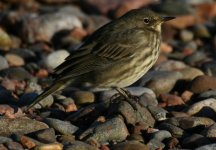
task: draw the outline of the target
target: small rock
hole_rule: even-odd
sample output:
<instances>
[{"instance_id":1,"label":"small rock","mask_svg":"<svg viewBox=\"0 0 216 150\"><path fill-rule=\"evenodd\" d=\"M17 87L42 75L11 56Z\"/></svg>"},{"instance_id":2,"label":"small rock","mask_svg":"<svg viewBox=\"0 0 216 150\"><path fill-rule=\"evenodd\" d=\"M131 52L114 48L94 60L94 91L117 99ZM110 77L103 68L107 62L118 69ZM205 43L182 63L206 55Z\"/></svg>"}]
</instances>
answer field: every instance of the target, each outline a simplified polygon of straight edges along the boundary
<instances>
[{"instance_id":1,"label":"small rock","mask_svg":"<svg viewBox=\"0 0 216 150\"><path fill-rule=\"evenodd\" d=\"M21 136L20 141L25 148L31 149L35 147L36 147L37 143L38 144L36 140L33 140L33 139L26 136Z\"/></svg>"},{"instance_id":2,"label":"small rock","mask_svg":"<svg viewBox=\"0 0 216 150\"><path fill-rule=\"evenodd\" d=\"M166 114L169 112L164 109L156 106L149 106L147 107L148 109L151 113L155 119L155 120L160 121L167 119L166 118Z\"/></svg>"},{"instance_id":3,"label":"small rock","mask_svg":"<svg viewBox=\"0 0 216 150\"><path fill-rule=\"evenodd\" d=\"M125 140L126 138L129 134L126 126L123 120L119 117L116 117L94 127L93 132L94 130L94 132L87 136L87 141L95 140L100 143L112 141L120 141L118 142Z\"/></svg>"},{"instance_id":4,"label":"small rock","mask_svg":"<svg viewBox=\"0 0 216 150\"><path fill-rule=\"evenodd\" d=\"M8 136L12 134L20 133L21 134L25 134L39 130L44 129L49 127L45 124L41 122L34 120L33 120L26 118L19 118L11 119L3 118L1 119L0 120L0 135L3 135Z\"/></svg>"},{"instance_id":5,"label":"small rock","mask_svg":"<svg viewBox=\"0 0 216 150\"><path fill-rule=\"evenodd\" d=\"M147 87L153 90L156 94L157 95L164 93L167 93L171 91L175 85L177 81L178 80L182 78L182 74L178 72L164 72L159 71L159 72L157 71L158 74L156 75L157 74L150 76L151 79L147 82L146 87ZM148 78L148 77L149 76L145 77Z\"/></svg>"},{"instance_id":6,"label":"small rock","mask_svg":"<svg viewBox=\"0 0 216 150\"><path fill-rule=\"evenodd\" d=\"M5 77L7 77L11 79L22 80L20 81L28 80L32 79L32 75L23 68L19 67L15 67L17 68L10 68L2 70L0 70L0 76Z\"/></svg>"},{"instance_id":7,"label":"small rock","mask_svg":"<svg viewBox=\"0 0 216 150\"><path fill-rule=\"evenodd\" d=\"M59 143L52 143L50 144L46 144L38 146L37 146L33 149L38 150L63 150L63 145Z\"/></svg>"},{"instance_id":8,"label":"small rock","mask_svg":"<svg viewBox=\"0 0 216 150\"><path fill-rule=\"evenodd\" d=\"M79 128L73 125L69 122L60 120L59 119L49 118L45 118L44 120L50 127L54 128L54 129L62 134L71 134L75 133L78 129Z\"/></svg>"},{"instance_id":9,"label":"small rock","mask_svg":"<svg viewBox=\"0 0 216 150\"><path fill-rule=\"evenodd\" d=\"M10 119L15 118L19 117L24 116L24 115L21 110L21 109L14 106L6 105L2 104L1 106L0 104L0 115L5 116L7 118L12 118Z\"/></svg>"},{"instance_id":10,"label":"small rock","mask_svg":"<svg viewBox=\"0 0 216 150\"><path fill-rule=\"evenodd\" d=\"M214 143L212 144L210 144L199 147L193 150L214 150L216 148L216 144Z\"/></svg>"},{"instance_id":11,"label":"small rock","mask_svg":"<svg viewBox=\"0 0 216 150\"><path fill-rule=\"evenodd\" d=\"M0 70L1 70L5 69L9 67L9 65L6 59L2 56L0 56Z\"/></svg>"},{"instance_id":12,"label":"small rock","mask_svg":"<svg viewBox=\"0 0 216 150\"><path fill-rule=\"evenodd\" d=\"M204 99L212 98L216 98L216 90L210 90L199 94L198 98L201 99L205 100Z\"/></svg>"},{"instance_id":13,"label":"small rock","mask_svg":"<svg viewBox=\"0 0 216 150\"><path fill-rule=\"evenodd\" d=\"M1 28L0 29L0 48L5 49L3 50L8 50L12 45L12 41L9 35Z\"/></svg>"},{"instance_id":14,"label":"small rock","mask_svg":"<svg viewBox=\"0 0 216 150\"><path fill-rule=\"evenodd\" d=\"M183 80L192 80L197 77L200 76L204 75L204 73L200 70L196 68L188 67L186 68L181 70L178 72L182 73L183 76L182 77Z\"/></svg>"},{"instance_id":15,"label":"small rock","mask_svg":"<svg viewBox=\"0 0 216 150\"><path fill-rule=\"evenodd\" d=\"M170 71L179 70L183 69L187 67L186 64L185 65L182 61L168 60L164 62L155 67L155 70L162 71Z\"/></svg>"},{"instance_id":16,"label":"small rock","mask_svg":"<svg viewBox=\"0 0 216 150\"><path fill-rule=\"evenodd\" d=\"M33 134L37 139L37 140L41 141L39 142L48 143L52 143L56 142L55 132L53 128L46 128L48 129L43 129L35 132L30 134Z\"/></svg>"},{"instance_id":17,"label":"small rock","mask_svg":"<svg viewBox=\"0 0 216 150\"><path fill-rule=\"evenodd\" d=\"M183 42L188 42L192 40L194 36L193 32L192 32L188 30L181 30L180 33L180 37Z\"/></svg>"},{"instance_id":18,"label":"small rock","mask_svg":"<svg viewBox=\"0 0 216 150\"><path fill-rule=\"evenodd\" d=\"M14 141L12 139L7 137L1 136L0 137L0 144L11 142Z\"/></svg>"},{"instance_id":19,"label":"small rock","mask_svg":"<svg viewBox=\"0 0 216 150\"><path fill-rule=\"evenodd\" d=\"M93 147L93 146L80 141L76 141L72 143L72 144L64 146L64 150L99 150L95 147Z\"/></svg>"},{"instance_id":20,"label":"small rock","mask_svg":"<svg viewBox=\"0 0 216 150\"><path fill-rule=\"evenodd\" d=\"M162 123L159 125L159 129L161 130L165 130L169 131L172 135L174 137L179 138L186 134L184 130L176 126L169 123L164 123L166 122Z\"/></svg>"},{"instance_id":21,"label":"small rock","mask_svg":"<svg viewBox=\"0 0 216 150\"><path fill-rule=\"evenodd\" d=\"M163 149L165 146L165 144L164 144L160 141L157 139L152 139L147 143L147 147L148 146L150 150Z\"/></svg>"},{"instance_id":22,"label":"small rock","mask_svg":"<svg viewBox=\"0 0 216 150\"><path fill-rule=\"evenodd\" d=\"M192 96L193 96L193 93L190 91L186 91L188 90L184 91L181 95L182 100L186 103L186 102L190 101Z\"/></svg>"},{"instance_id":23,"label":"small rock","mask_svg":"<svg viewBox=\"0 0 216 150\"><path fill-rule=\"evenodd\" d=\"M165 103L163 104L159 104L165 107L166 106L173 106L184 105L185 104L181 97L175 95L167 94L161 94L160 96L161 100Z\"/></svg>"},{"instance_id":24,"label":"small rock","mask_svg":"<svg viewBox=\"0 0 216 150\"><path fill-rule=\"evenodd\" d=\"M195 93L199 93L204 92L208 90L211 90L216 89L216 77L214 77L203 75L204 76L199 76L195 78L195 79L191 81L190 90L191 91Z\"/></svg>"},{"instance_id":25,"label":"small rock","mask_svg":"<svg viewBox=\"0 0 216 150\"><path fill-rule=\"evenodd\" d=\"M94 93L87 91L75 91L72 95L72 97L78 106L79 105L80 105L92 103L96 100L95 99Z\"/></svg>"},{"instance_id":26,"label":"small rock","mask_svg":"<svg viewBox=\"0 0 216 150\"><path fill-rule=\"evenodd\" d=\"M20 144L16 142L8 142L4 144L8 147L6 148L9 148L9 150L24 150L23 146Z\"/></svg>"},{"instance_id":27,"label":"small rock","mask_svg":"<svg viewBox=\"0 0 216 150\"><path fill-rule=\"evenodd\" d=\"M194 115L197 114L202 111L202 114L207 116L211 115L210 114L209 108L210 109L214 111L214 113L212 112L215 116L216 108L216 99L212 98L208 98L210 99L206 99L196 103L190 106L186 112L190 115Z\"/></svg>"},{"instance_id":28,"label":"small rock","mask_svg":"<svg viewBox=\"0 0 216 150\"><path fill-rule=\"evenodd\" d=\"M5 58L6 58L10 66L16 66L14 67L23 66L25 64L24 59L21 57L15 54L6 54Z\"/></svg>"},{"instance_id":29,"label":"small rock","mask_svg":"<svg viewBox=\"0 0 216 150\"><path fill-rule=\"evenodd\" d=\"M142 104L140 105L145 107L150 106L157 106L158 104L158 102L154 93L154 96L153 94L145 93L143 94L139 97L139 103Z\"/></svg>"},{"instance_id":30,"label":"small rock","mask_svg":"<svg viewBox=\"0 0 216 150\"><path fill-rule=\"evenodd\" d=\"M204 131L203 131L202 135L203 135L208 138L212 141L214 142L216 138L216 124L214 124L212 125Z\"/></svg>"},{"instance_id":31,"label":"small rock","mask_svg":"<svg viewBox=\"0 0 216 150\"><path fill-rule=\"evenodd\" d=\"M65 50L58 50L56 51L55 51L49 54L45 60L43 61L45 61L45 65L46 65L48 69L52 70L58 66L63 62L64 62L65 59L69 54L70 53Z\"/></svg>"},{"instance_id":32,"label":"small rock","mask_svg":"<svg viewBox=\"0 0 216 150\"><path fill-rule=\"evenodd\" d=\"M0 144L0 149L3 150L8 150L7 147L6 147L2 144Z\"/></svg>"},{"instance_id":33,"label":"small rock","mask_svg":"<svg viewBox=\"0 0 216 150\"><path fill-rule=\"evenodd\" d=\"M185 63L191 65L191 66L195 66L197 64L201 62L205 62L208 58L208 56L202 51L198 51L194 52L194 53L190 55L185 57L184 60Z\"/></svg>"},{"instance_id":34,"label":"small rock","mask_svg":"<svg viewBox=\"0 0 216 150\"><path fill-rule=\"evenodd\" d=\"M165 130L160 130L152 134L152 135L151 139L158 139L159 141L163 141L165 139L173 137L172 136L170 132Z\"/></svg>"},{"instance_id":35,"label":"small rock","mask_svg":"<svg viewBox=\"0 0 216 150\"><path fill-rule=\"evenodd\" d=\"M139 123L146 124L152 127L153 125L154 127L155 120L149 111L146 107L142 107L133 99L131 99L131 103L133 103L134 104L129 104L129 102L126 102L123 98L119 97L120 98L116 98L114 101L116 100L116 102L113 102L110 106L109 115L120 114L125 118L125 122L128 124L136 125L134 124ZM137 110L135 112L133 107L136 107Z\"/></svg>"},{"instance_id":36,"label":"small rock","mask_svg":"<svg viewBox=\"0 0 216 150\"><path fill-rule=\"evenodd\" d=\"M144 144L140 142L136 141L126 141L128 142L124 142L116 144L112 146L112 150L149 150L149 148Z\"/></svg>"},{"instance_id":37,"label":"small rock","mask_svg":"<svg viewBox=\"0 0 216 150\"><path fill-rule=\"evenodd\" d=\"M194 29L194 33L196 37L201 38L210 38L211 36L207 28L207 27L202 24L197 24L199 25L195 25L193 31Z\"/></svg>"},{"instance_id":38,"label":"small rock","mask_svg":"<svg viewBox=\"0 0 216 150\"><path fill-rule=\"evenodd\" d=\"M188 148L193 149L201 146L204 145L210 144L210 141L205 137L199 134L192 134L192 135L184 139L183 138L182 145L184 148Z\"/></svg>"},{"instance_id":39,"label":"small rock","mask_svg":"<svg viewBox=\"0 0 216 150\"><path fill-rule=\"evenodd\" d=\"M185 130L189 130L198 128L202 127L206 127L210 126L215 123L212 119L204 117L182 117L180 118L171 118L167 120L166 119L166 123L168 123L176 126L181 128Z\"/></svg>"}]
</instances>

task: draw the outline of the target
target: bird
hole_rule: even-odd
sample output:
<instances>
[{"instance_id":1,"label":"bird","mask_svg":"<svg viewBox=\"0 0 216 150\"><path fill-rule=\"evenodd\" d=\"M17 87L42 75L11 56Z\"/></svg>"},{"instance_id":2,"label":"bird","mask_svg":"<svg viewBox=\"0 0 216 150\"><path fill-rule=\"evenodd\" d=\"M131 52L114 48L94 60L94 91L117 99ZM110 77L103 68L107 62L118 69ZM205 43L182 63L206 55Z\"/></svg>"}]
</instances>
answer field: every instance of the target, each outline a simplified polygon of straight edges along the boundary
<instances>
[{"instance_id":1,"label":"bird","mask_svg":"<svg viewBox=\"0 0 216 150\"><path fill-rule=\"evenodd\" d=\"M158 58L161 40L161 25L165 22L173 19L176 17L162 16L149 9L143 8L135 9L128 12L122 16L108 23L101 27L88 37L78 49L74 51L66 58L64 62L55 68L53 75L54 80L52 85L39 95L26 109L29 109L49 95L70 85L76 87L88 89L93 91L97 91L101 89L115 89L120 93L127 96L127 92L125 92L124 88L130 86L144 75L154 64Z\"/></svg>"}]
</instances>

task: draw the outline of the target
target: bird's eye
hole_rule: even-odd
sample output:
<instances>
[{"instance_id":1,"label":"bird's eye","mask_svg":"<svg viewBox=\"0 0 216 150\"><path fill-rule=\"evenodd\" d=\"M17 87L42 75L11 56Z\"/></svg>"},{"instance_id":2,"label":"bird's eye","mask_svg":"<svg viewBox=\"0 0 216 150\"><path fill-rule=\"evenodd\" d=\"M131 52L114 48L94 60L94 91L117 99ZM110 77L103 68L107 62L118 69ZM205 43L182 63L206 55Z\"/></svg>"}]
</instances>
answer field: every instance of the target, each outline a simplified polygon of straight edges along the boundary
<instances>
[{"instance_id":1,"label":"bird's eye","mask_svg":"<svg viewBox=\"0 0 216 150\"><path fill-rule=\"evenodd\" d=\"M145 24L149 24L150 20L148 18L144 18L144 22Z\"/></svg>"}]
</instances>

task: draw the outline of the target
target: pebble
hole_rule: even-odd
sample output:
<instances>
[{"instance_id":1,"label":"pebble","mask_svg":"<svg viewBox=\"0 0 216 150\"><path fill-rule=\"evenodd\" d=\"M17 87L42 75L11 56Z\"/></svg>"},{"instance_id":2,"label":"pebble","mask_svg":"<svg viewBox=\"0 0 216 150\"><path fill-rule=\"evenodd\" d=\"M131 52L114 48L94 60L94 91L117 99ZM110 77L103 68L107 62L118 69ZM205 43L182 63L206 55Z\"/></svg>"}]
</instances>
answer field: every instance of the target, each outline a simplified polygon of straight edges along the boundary
<instances>
[{"instance_id":1,"label":"pebble","mask_svg":"<svg viewBox=\"0 0 216 150\"><path fill-rule=\"evenodd\" d=\"M216 77L214 77L203 75L204 76L199 76L195 78L195 79L191 81L190 90L191 91L195 93L199 93L204 92L210 90L216 89Z\"/></svg>"},{"instance_id":2,"label":"pebble","mask_svg":"<svg viewBox=\"0 0 216 150\"><path fill-rule=\"evenodd\" d=\"M216 111L216 99L212 98L208 98L210 99L206 99L199 102L195 103L189 107L187 111L186 111L190 116L191 114L191 116L196 114L200 112L201 110L205 108L209 108L213 110L214 111ZM209 116L209 111L204 112L205 115L208 116Z\"/></svg>"},{"instance_id":3,"label":"pebble","mask_svg":"<svg viewBox=\"0 0 216 150\"><path fill-rule=\"evenodd\" d=\"M73 92L71 96L74 100L77 105L81 105L86 104L94 103L95 99L95 97L94 93L87 91L77 91Z\"/></svg>"},{"instance_id":4,"label":"pebble","mask_svg":"<svg viewBox=\"0 0 216 150\"><path fill-rule=\"evenodd\" d=\"M147 146L144 144L140 142L136 141L126 141L128 142L124 142L117 144L116 144L112 146L112 150L149 150L148 146Z\"/></svg>"},{"instance_id":5,"label":"pebble","mask_svg":"<svg viewBox=\"0 0 216 150\"><path fill-rule=\"evenodd\" d=\"M159 104L163 107L170 106L175 106L184 105L185 104L181 97L175 95L167 94L162 94L161 93L160 98L162 102L162 103Z\"/></svg>"},{"instance_id":6,"label":"pebble","mask_svg":"<svg viewBox=\"0 0 216 150\"><path fill-rule=\"evenodd\" d=\"M52 70L58 66L63 62L64 62L65 59L68 55L69 57L69 52L65 50L58 50L56 51L55 51L51 53L46 57L44 61L45 61L45 64L48 69Z\"/></svg>"},{"instance_id":7,"label":"pebble","mask_svg":"<svg viewBox=\"0 0 216 150\"><path fill-rule=\"evenodd\" d=\"M216 144L214 143L212 144L210 144L199 147L193 150L214 150L216 148Z\"/></svg>"},{"instance_id":8,"label":"pebble","mask_svg":"<svg viewBox=\"0 0 216 150\"><path fill-rule=\"evenodd\" d=\"M216 98L216 90L208 90L210 91L203 92L198 95L198 98L204 100L210 98Z\"/></svg>"},{"instance_id":9,"label":"pebble","mask_svg":"<svg viewBox=\"0 0 216 150\"><path fill-rule=\"evenodd\" d=\"M4 58L6 57L0 56L0 70L1 70L5 69L9 67L9 65L6 59Z\"/></svg>"},{"instance_id":10,"label":"pebble","mask_svg":"<svg viewBox=\"0 0 216 150\"><path fill-rule=\"evenodd\" d=\"M183 42L187 42L191 41L194 37L194 33L189 30L181 30L180 33L180 37Z\"/></svg>"},{"instance_id":11,"label":"pebble","mask_svg":"<svg viewBox=\"0 0 216 150\"><path fill-rule=\"evenodd\" d=\"M15 54L9 54L11 53L7 54L6 53L5 57L8 62L10 66L16 66L14 67L22 66L26 63L25 62L23 58Z\"/></svg>"},{"instance_id":12,"label":"pebble","mask_svg":"<svg viewBox=\"0 0 216 150\"><path fill-rule=\"evenodd\" d=\"M163 149L165 148L165 144L160 141L157 139L152 139L147 143L147 147L148 146L150 150Z\"/></svg>"},{"instance_id":13,"label":"pebble","mask_svg":"<svg viewBox=\"0 0 216 150\"><path fill-rule=\"evenodd\" d=\"M0 144L0 149L3 150L8 150L7 147L6 147L2 144Z\"/></svg>"},{"instance_id":14,"label":"pebble","mask_svg":"<svg viewBox=\"0 0 216 150\"><path fill-rule=\"evenodd\" d=\"M155 94L143 93L145 94L143 94L139 97L139 101L140 105L144 107L149 106L157 106L158 104L158 100L156 98Z\"/></svg>"},{"instance_id":15,"label":"pebble","mask_svg":"<svg viewBox=\"0 0 216 150\"><path fill-rule=\"evenodd\" d=\"M24 150L23 146L17 142L9 142L5 143L5 144L9 150Z\"/></svg>"},{"instance_id":16,"label":"pebble","mask_svg":"<svg viewBox=\"0 0 216 150\"><path fill-rule=\"evenodd\" d=\"M209 139L213 142L215 141L216 137L216 124L215 123L208 128L202 132L202 136L203 135Z\"/></svg>"},{"instance_id":17,"label":"pebble","mask_svg":"<svg viewBox=\"0 0 216 150\"><path fill-rule=\"evenodd\" d=\"M120 114L124 117L127 124L131 124L134 125L139 122L139 123L146 124L149 126L153 126L155 122L155 120L147 108L143 107L142 107L132 99L132 103L134 101L133 105L136 107L137 111L134 111L134 109L132 105L122 99L117 99L119 98L115 99L119 102L115 103L110 104L109 115L116 114Z\"/></svg>"},{"instance_id":18,"label":"pebble","mask_svg":"<svg viewBox=\"0 0 216 150\"><path fill-rule=\"evenodd\" d=\"M26 118L17 118L13 119L1 118L0 121L0 135L4 136L8 136L12 134L18 134L16 133L25 134L29 133L43 129L48 128L48 127L45 123L30 119Z\"/></svg>"},{"instance_id":19,"label":"pebble","mask_svg":"<svg viewBox=\"0 0 216 150\"><path fill-rule=\"evenodd\" d=\"M37 146L33 149L38 150L63 150L63 145L59 143L52 143L50 144L46 144L38 146Z\"/></svg>"},{"instance_id":20,"label":"pebble","mask_svg":"<svg viewBox=\"0 0 216 150\"><path fill-rule=\"evenodd\" d=\"M0 137L0 144L11 142L14 141L12 139L7 137L1 136Z\"/></svg>"},{"instance_id":21,"label":"pebble","mask_svg":"<svg viewBox=\"0 0 216 150\"><path fill-rule=\"evenodd\" d=\"M93 147L93 146L83 142L80 141L76 141L72 143L72 144L64 146L64 150L99 150L95 147Z\"/></svg>"},{"instance_id":22,"label":"pebble","mask_svg":"<svg viewBox=\"0 0 216 150\"><path fill-rule=\"evenodd\" d=\"M7 33L8 32L5 32L1 27L0 29L0 48L5 49L3 50L8 50L12 45L12 41L10 37Z\"/></svg>"},{"instance_id":23,"label":"pebble","mask_svg":"<svg viewBox=\"0 0 216 150\"><path fill-rule=\"evenodd\" d=\"M169 71L180 70L185 68L188 66L186 64L180 61L172 60L168 60L164 62L163 62L157 66L156 65L155 70L162 71Z\"/></svg>"},{"instance_id":24,"label":"pebble","mask_svg":"<svg viewBox=\"0 0 216 150\"><path fill-rule=\"evenodd\" d=\"M156 74L151 76L151 77L150 81L147 82L146 87L147 87L153 90L155 93L157 95L170 92L173 88L175 85L177 81L178 80L182 78L182 74L178 72L157 72L157 76Z\"/></svg>"},{"instance_id":25,"label":"pebble","mask_svg":"<svg viewBox=\"0 0 216 150\"><path fill-rule=\"evenodd\" d=\"M69 122L60 120L59 119L49 118L45 118L44 121L46 123L51 127L54 128L54 129L62 134L74 134L79 128L75 126Z\"/></svg>"},{"instance_id":26,"label":"pebble","mask_svg":"<svg viewBox=\"0 0 216 150\"><path fill-rule=\"evenodd\" d=\"M211 36L211 35L208 30L207 27L202 24L197 24L196 26L195 24L193 31L194 29L194 33L196 37L203 38L210 38Z\"/></svg>"},{"instance_id":27,"label":"pebble","mask_svg":"<svg viewBox=\"0 0 216 150\"><path fill-rule=\"evenodd\" d=\"M164 123L166 122L162 123L161 123L158 128L161 130L165 130L169 131L172 135L174 137L178 138L183 137L186 133L184 130L176 126L169 123Z\"/></svg>"},{"instance_id":28,"label":"pebble","mask_svg":"<svg viewBox=\"0 0 216 150\"><path fill-rule=\"evenodd\" d=\"M16 67L14 68L10 68L2 70L0 70L0 76L5 77L7 77L11 79L22 80L20 81L28 80L32 79L32 75L23 68L21 67Z\"/></svg>"},{"instance_id":29,"label":"pebble","mask_svg":"<svg viewBox=\"0 0 216 150\"><path fill-rule=\"evenodd\" d=\"M164 130L160 130L152 134L151 139L157 139L162 142L164 140L172 137L171 133L168 131Z\"/></svg>"},{"instance_id":30,"label":"pebble","mask_svg":"<svg viewBox=\"0 0 216 150\"><path fill-rule=\"evenodd\" d=\"M197 64L203 61L204 62L208 59L206 53L205 53L202 51L198 51L194 52L194 53L190 55L185 57L184 60L185 63L190 65L193 66L196 64Z\"/></svg>"},{"instance_id":31,"label":"pebble","mask_svg":"<svg viewBox=\"0 0 216 150\"><path fill-rule=\"evenodd\" d=\"M160 107L155 106L151 106L151 105L147 107L148 109L151 113L155 119L155 120L160 121L167 119L166 118L166 114L169 112L164 109Z\"/></svg>"},{"instance_id":32,"label":"pebble","mask_svg":"<svg viewBox=\"0 0 216 150\"><path fill-rule=\"evenodd\" d=\"M7 118L12 118L10 119L21 117L25 115L23 114L21 109L15 106L5 105L7 104L1 104L0 107L0 115L1 115Z\"/></svg>"},{"instance_id":33,"label":"pebble","mask_svg":"<svg viewBox=\"0 0 216 150\"><path fill-rule=\"evenodd\" d=\"M166 123L167 123L180 127L182 129L186 130L190 130L200 128L208 127L215 123L212 119L205 117L181 117L179 118L171 118L167 120L166 119Z\"/></svg>"},{"instance_id":34,"label":"pebble","mask_svg":"<svg viewBox=\"0 0 216 150\"><path fill-rule=\"evenodd\" d=\"M187 68L181 70L178 72L182 73L182 79L185 80L192 80L197 77L200 76L204 75L204 73L199 69L191 67L187 67Z\"/></svg>"},{"instance_id":35,"label":"pebble","mask_svg":"<svg viewBox=\"0 0 216 150\"><path fill-rule=\"evenodd\" d=\"M48 129L43 129L35 132L31 134L35 136L37 140L43 143L52 143L56 142L55 132L53 128L46 128Z\"/></svg>"},{"instance_id":36,"label":"pebble","mask_svg":"<svg viewBox=\"0 0 216 150\"><path fill-rule=\"evenodd\" d=\"M216 76L216 71L215 64L216 66L216 61L209 61L211 62L207 62L202 65L202 67L206 75L211 76Z\"/></svg>"},{"instance_id":37,"label":"pebble","mask_svg":"<svg viewBox=\"0 0 216 150\"><path fill-rule=\"evenodd\" d=\"M127 136L129 135L128 130L122 118L118 117L114 117L101 124L97 125L93 130L94 132L87 136L86 142L87 141L96 140L97 142L102 143L112 141L120 142L126 139Z\"/></svg>"}]
</instances>

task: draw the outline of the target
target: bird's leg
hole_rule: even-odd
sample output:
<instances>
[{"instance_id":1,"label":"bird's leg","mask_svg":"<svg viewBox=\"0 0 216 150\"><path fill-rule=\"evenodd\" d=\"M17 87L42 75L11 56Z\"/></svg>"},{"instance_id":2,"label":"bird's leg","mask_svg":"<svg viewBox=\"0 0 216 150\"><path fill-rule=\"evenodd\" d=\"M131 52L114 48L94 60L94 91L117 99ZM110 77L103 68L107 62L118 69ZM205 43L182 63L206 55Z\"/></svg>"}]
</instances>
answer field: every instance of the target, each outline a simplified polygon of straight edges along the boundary
<instances>
[{"instance_id":1,"label":"bird's leg","mask_svg":"<svg viewBox=\"0 0 216 150\"><path fill-rule=\"evenodd\" d=\"M133 96L132 96L130 92L122 88L115 88L118 92L118 93L124 97L125 98L125 102L126 101L135 109L133 110L137 110L136 102L134 102L133 98L135 97Z\"/></svg>"}]
</instances>

